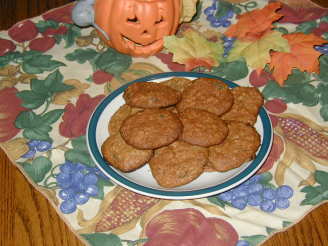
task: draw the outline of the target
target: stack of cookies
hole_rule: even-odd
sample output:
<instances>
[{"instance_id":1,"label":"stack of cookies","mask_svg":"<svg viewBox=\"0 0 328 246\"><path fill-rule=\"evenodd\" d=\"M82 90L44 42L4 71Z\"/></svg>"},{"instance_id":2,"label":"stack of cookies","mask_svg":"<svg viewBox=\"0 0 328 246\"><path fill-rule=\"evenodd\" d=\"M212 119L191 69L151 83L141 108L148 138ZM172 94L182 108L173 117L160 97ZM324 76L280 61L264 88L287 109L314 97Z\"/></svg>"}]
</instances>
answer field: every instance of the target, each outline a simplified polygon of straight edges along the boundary
<instances>
[{"instance_id":1,"label":"stack of cookies","mask_svg":"<svg viewBox=\"0 0 328 246\"><path fill-rule=\"evenodd\" d=\"M141 82L132 84L125 90L123 97L126 103L118 109L110 120L108 129L110 135L103 144L101 149L104 159L112 166L124 172L133 171L148 163L153 176L160 186L167 188L172 188L186 184L196 179L204 172L210 171L223 172L239 167L244 163L253 159L260 145L260 137L253 125L255 124L260 108L263 104L263 98L258 89L251 87L238 87L231 89L222 81L209 78L200 78L193 80L177 77L160 83L150 82Z\"/></svg>"}]
</instances>

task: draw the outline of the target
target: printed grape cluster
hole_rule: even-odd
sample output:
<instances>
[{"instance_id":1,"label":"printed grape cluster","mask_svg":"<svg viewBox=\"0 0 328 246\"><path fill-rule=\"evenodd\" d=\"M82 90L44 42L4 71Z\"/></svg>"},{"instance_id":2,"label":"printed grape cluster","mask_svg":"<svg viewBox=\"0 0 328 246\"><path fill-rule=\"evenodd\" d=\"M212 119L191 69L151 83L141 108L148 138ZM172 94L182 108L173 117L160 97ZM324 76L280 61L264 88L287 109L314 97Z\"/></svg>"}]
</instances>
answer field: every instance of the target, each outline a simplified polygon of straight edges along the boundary
<instances>
[{"instance_id":1,"label":"printed grape cluster","mask_svg":"<svg viewBox=\"0 0 328 246\"><path fill-rule=\"evenodd\" d=\"M47 151L52 147L52 143L46 141L38 140L30 140L27 144L29 148L29 151L25 153L25 154L20 157L25 158L33 158L37 152L43 152Z\"/></svg>"},{"instance_id":2,"label":"printed grape cluster","mask_svg":"<svg viewBox=\"0 0 328 246\"><path fill-rule=\"evenodd\" d=\"M216 0L213 0L213 1L212 5L211 5L204 10L204 14L206 15L207 19L212 27L227 27L231 25L231 21L230 20L234 15L234 13L232 9L228 10L224 15L218 18L216 15L216 14L220 7L220 2Z\"/></svg>"},{"instance_id":3,"label":"printed grape cluster","mask_svg":"<svg viewBox=\"0 0 328 246\"><path fill-rule=\"evenodd\" d=\"M254 176L247 181L243 183L235 188L220 194L218 196L219 199L232 205L231 206L236 208L242 210L247 206L259 207L262 211L270 213L275 211L277 209L287 209L290 205L289 199L293 196L293 191L291 187L287 185L283 185L276 188L271 185L263 184L262 180L263 176L258 174Z\"/></svg>"},{"instance_id":4,"label":"printed grape cluster","mask_svg":"<svg viewBox=\"0 0 328 246\"><path fill-rule=\"evenodd\" d=\"M72 213L76 210L78 205L82 205L86 203L92 197L97 197L100 191L97 185L99 175L103 175L100 170L94 167L89 167L81 163L74 163L67 161L59 166L59 172L56 176L57 184L60 188L58 195L62 199L62 203L60 205L60 209L63 213L67 214Z\"/></svg>"},{"instance_id":5,"label":"printed grape cluster","mask_svg":"<svg viewBox=\"0 0 328 246\"><path fill-rule=\"evenodd\" d=\"M223 56L226 57L227 57L230 51L233 47L234 41L235 43L236 38L224 36L223 35L222 39L224 43L223 44L224 48L224 52Z\"/></svg>"}]
</instances>

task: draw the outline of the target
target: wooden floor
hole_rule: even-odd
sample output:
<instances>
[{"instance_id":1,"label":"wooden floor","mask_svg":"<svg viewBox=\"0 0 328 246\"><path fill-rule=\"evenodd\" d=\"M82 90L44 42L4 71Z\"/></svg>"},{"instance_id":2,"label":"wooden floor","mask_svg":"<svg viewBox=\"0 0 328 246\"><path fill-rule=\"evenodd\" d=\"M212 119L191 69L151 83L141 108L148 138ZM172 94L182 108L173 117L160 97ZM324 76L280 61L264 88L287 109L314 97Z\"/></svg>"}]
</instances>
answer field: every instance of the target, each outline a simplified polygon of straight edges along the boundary
<instances>
[{"instance_id":1,"label":"wooden floor","mask_svg":"<svg viewBox=\"0 0 328 246\"><path fill-rule=\"evenodd\" d=\"M44 197L29 184L19 170L14 167L6 157L2 150L0 153L0 246L77 246L82 244L67 227ZM267 241L263 246L328 246L328 203L317 208L305 217L301 222L284 232L277 234ZM0 0L0 30L6 29L18 21L26 18L39 15L47 10L71 2L68 0ZM328 0L315 0L323 5L328 7Z\"/></svg>"}]
</instances>

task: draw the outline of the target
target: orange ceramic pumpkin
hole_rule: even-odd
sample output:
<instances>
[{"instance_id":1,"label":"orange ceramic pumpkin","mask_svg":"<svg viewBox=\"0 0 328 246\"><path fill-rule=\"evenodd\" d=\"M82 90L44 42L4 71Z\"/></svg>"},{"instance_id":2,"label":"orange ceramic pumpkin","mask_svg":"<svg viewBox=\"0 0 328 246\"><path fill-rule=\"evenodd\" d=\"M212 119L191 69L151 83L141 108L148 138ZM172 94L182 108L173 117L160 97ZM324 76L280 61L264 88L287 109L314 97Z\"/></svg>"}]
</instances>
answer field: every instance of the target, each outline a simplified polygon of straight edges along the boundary
<instances>
[{"instance_id":1,"label":"orange ceramic pumpkin","mask_svg":"<svg viewBox=\"0 0 328 246\"><path fill-rule=\"evenodd\" d=\"M181 0L96 0L94 5L95 15L95 22L103 31L107 33L109 40L107 40L100 31L99 33L102 37L107 43L107 44L120 52L134 56L140 56L144 57L149 56L161 50L163 46L163 37L167 35L171 35L175 33L179 23L181 3Z\"/></svg>"}]
</instances>

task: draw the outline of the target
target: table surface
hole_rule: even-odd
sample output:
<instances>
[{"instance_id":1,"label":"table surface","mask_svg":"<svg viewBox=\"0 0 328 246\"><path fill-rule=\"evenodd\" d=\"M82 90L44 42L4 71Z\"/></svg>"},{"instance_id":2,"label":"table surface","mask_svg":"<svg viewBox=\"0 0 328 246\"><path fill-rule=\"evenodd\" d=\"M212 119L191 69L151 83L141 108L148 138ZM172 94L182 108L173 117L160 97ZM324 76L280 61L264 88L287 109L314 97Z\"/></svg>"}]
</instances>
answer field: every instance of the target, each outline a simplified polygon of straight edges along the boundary
<instances>
[{"instance_id":1,"label":"table surface","mask_svg":"<svg viewBox=\"0 0 328 246\"><path fill-rule=\"evenodd\" d=\"M0 150L0 245L8 246L13 245L24 245L39 246L44 245L51 246L55 245L62 246L74 246L83 245L79 240L69 229L57 214L50 204L43 195L33 188L21 173L8 159L2 150ZM304 218L297 224L285 231L275 235L262 245L265 246L321 246L328 245L328 204L324 204L315 209ZM30 17L36 16L44 12L49 9L71 2L70 0L48 0L44 1L34 0L2 0L0 3L0 30L6 29L18 21ZM328 7L328 0L316 0L318 3Z\"/></svg>"}]
</instances>

